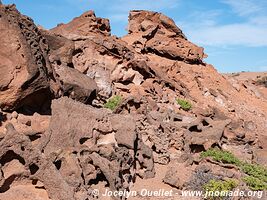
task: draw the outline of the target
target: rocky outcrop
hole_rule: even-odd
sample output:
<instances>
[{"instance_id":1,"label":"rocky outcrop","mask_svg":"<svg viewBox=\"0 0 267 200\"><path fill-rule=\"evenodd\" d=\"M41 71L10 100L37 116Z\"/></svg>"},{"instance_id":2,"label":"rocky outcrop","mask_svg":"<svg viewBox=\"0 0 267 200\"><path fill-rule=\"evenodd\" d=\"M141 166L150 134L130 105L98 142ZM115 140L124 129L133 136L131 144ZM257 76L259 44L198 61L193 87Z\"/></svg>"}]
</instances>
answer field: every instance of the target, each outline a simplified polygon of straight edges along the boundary
<instances>
[{"instance_id":1,"label":"rocky outcrop","mask_svg":"<svg viewBox=\"0 0 267 200\"><path fill-rule=\"evenodd\" d=\"M7 110L14 109L26 104L33 106L32 104L36 104L40 108L47 96L45 93L49 93L49 88L50 78L52 78L52 70L47 56L48 50L48 46L45 39L33 22L29 17L21 15L16 9L15 5L8 6L0 5L0 12L1 17L0 26L1 30L0 37L0 44L1 42L0 55L1 60L0 69L0 74L1 78L0 83L0 103L2 108ZM30 99L35 99L35 101L30 101Z\"/></svg>"},{"instance_id":2,"label":"rocky outcrop","mask_svg":"<svg viewBox=\"0 0 267 200\"><path fill-rule=\"evenodd\" d=\"M76 47L75 53L73 57L73 62L74 68L87 75L95 80L99 89L99 95L103 96L107 98L111 96L112 92L112 73L118 65L122 62L128 63L127 62L134 57L134 53L126 44L126 43L114 37L98 37L92 36L91 38L81 41L75 41Z\"/></svg>"},{"instance_id":3,"label":"rocky outcrop","mask_svg":"<svg viewBox=\"0 0 267 200\"><path fill-rule=\"evenodd\" d=\"M129 34L123 38L126 41L134 47L138 52L147 53L153 53L170 59L177 60L181 60L192 63L201 63L203 58L205 57L203 50L203 48L197 46L188 41L185 36L179 28L175 25L174 21L161 13L138 10L134 11L131 11L129 15L129 26L128 30Z\"/></svg>"},{"instance_id":4,"label":"rocky outcrop","mask_svg":"<svg viewBox=\"0 0 267 200\"><path fill-rule=\"evenodd\" d=\"M14 126L10 124L6 126L7 132L0 142L1 146L0 156L1 168L3 176L1 180L0 191L4 192L14 185L18 185L29 182L33 180L35 184L42 185L46 190L49 197L56 200L67 199L85 199L90 195L87 190L94 183L102 182L109 185L109 189L114 191L128 189L133 182L137 175L144 175L144 173L149 177L153 177L154 169L152 151L145 146L136 131L134 119L131 116L117 115L103 108L100 113L98 109L82 104L68 98L61 98L61 99L53 101L51 123L45 134L40 138L36 138L26 134L18 133ZM19 114L17 123L29 121L26 116L22 121L23 116ZM121 119L128 118L128 125L125 125ZM104 189L99 185L99 190ZM127 133L128 137L122 137ZM10 170L6 171L7 166ZM21 167L21 171L17 170Z\"/></svg>"},{"instance_id":5,"label":"rocky outcrop","mask_svg":"<svg viewBox=\"0 0 267 200\"><path fill-rule=\"evenodd\" d=\"M64 198L65 199L72 199L71 196L73 196L72 192L70 188L62 178L49 158L41 155L41 152L37 148L32 146L31 141L28 137L17 132L10 123L7 127L7 132L5 137L1 141L1 149L0 153L1 157L1 163L2 169L8 164L13 161L19 161L22 171L18 174L16 170L14 172L16 173L8 175L4 174L3 184L1 186L1 191L2 193L8 190L11 185L16 183L23 182L30 184L32 179L35 184L39 181L43 183L48 192L50 197L57 200ZM56 193L57 188L62 192Z\"/></svg>"},{"instance_id":6,"label":"rocky outcrop","mask_svg":"<svg viewBox=\"0 0 267 200\"><path fill-rule=\"evenodd\" d=\"M159 29L162 33L167 35L180 37L186 39L185 35L184 35L180 29L176 26L174 21L168 17L160 13L155 12L151 12L143 10L134 10L130 12L129 17L129 21L128 28L129 34L144 32L151 30Z\"/></svg>"},{"instance_id":7,"label":"rocky outcrop","mask_svg":"<svg viewBox=\"0 0 267 200\"><path fill-rule=\"evenodd\" d=\"M94 12L93 11L90 11L83 13L80 17L74 18L70 23L66 24L60 24L56 27L52 29L52 32L62 35L68 38L71 37L75 37L75 35L82 36L88 36L94 33L106 36L110 36L110 30L111 32L109 21L108 19L98 18L96 17Z\"/></svg>"},{"instance_id":8,"label":"rocky outcrop","mask_svg":"<svg viewBox=\"0 0 267 200\"><path fill-rule=\"evenodd\" d=\"M82 177L87 181L85 185L89 186L91 182L100 181L96 179L99 176L104 176L111 190L121 190L128 189L136 176L144 172L149 177L153 176L154 170L152 152L142 142L136 131L134 119L128 115L117 115L112 113L105 109L99 110L89 106L84 105L67 98L63 98L53 102L52 107L52 117L50 127L47 132L43 144L44 153L48 155L58 152L62 152L57 157L56 162L60 162L60 171L62 170L62 176L66 178L68 183L71 180L75 181L77 187L84 183L80 176L73 180L73 177L69 177L68 172L71 176L71 171L85 173ZM90 162L86 165L82 163L82 168L70 169L69 162L78 164L80 159L84 162ZM68 151L72 155L67 162L65 155ZM127 124L122 123L124 119L129 119ZM137 168L137 162L141 164L142 168ZM70 152L77 152L77 155ZM150 165L147 165L149 160Z\"/></svg>"},{"instance_id":9,"label":"rocky outcrop","mask_svg":"<svg viewBox=\"0 0 267 200\"><path fill-rule=\"evenodd\" d=\"M203 190L203 185L212 180L238 179L240 183L237 189L248 190L248 186L243 181L244 173L233 165L202 158L199 154L213 147L229 151L242 160L266 165L266 88L255 81L239 80L240 76L222 76L210 65L203 62L204 55L203 49L191 43L171 19L159 13L148 11L131 11L129 18L129 33L122 38L110 35L110 28L108 20L96 17L92 11L86 12L69 23L60 25L51 30L38 29L30 19L19 14L15 7L0 5L1 44L0 55L2 62L0 74L0 104L6 111L0 110L0 199L80 200L97 199L127 199L126 196L105 198L101 195L108 191L118 192L133 191L139 192L145 188L154 192L160 189L173 190L177 195L166 199L183 199L179 194L181 190ZM128 199L159 199L155 196L143 198L138 194ZM14 58L10 59L11 52Z\"/></svg>"},{"instance_id":10,"label":"rocky outcrop","mask_svg":"<svg viewBox=\"0 0 267 200\"><path fill-rule=\"evenodd\" d=\"M97 88L94 80L72 68L73 66L74 42L60 35L44 30L40 30L36 27L31 19L22 15L16 10L15 6L3 6L1 8L1 39L2 51L0 52L1 60L1 74L0 89L1 87L0 97L1 107L6 110L13 110L21 107L29 113L36 111L45 113L49 113L49 106L52 98L57 98L63 96L68 96L84 103L91 103L96 96ZM95 19L99 23L103 21Z\"/></svg>"}]
</instances>

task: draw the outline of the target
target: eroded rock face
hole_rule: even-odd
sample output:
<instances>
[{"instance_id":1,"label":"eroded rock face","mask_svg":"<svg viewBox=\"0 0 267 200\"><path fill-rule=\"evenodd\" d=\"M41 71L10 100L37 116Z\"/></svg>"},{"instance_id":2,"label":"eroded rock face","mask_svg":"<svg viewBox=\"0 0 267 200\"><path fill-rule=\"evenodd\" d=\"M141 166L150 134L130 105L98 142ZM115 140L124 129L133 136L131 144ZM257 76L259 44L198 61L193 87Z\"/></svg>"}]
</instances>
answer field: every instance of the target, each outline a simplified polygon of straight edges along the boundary
<instances>
[{"instance_id":1,"label":"eroded rock face","mask_svg":"<svg viewBox=\"0 0 267 200\"><path fill-rule=\"evenodd\" d=\"M186 39L185 35L184 35L180 29L176 26L174 21L168 17L160 13L155 12L151 12L139 10L132 10L129 15L129 19L128 30L130 34L134 33L138 33L144 31L144 32L151 29L158 29L160 30L164 33L168 35L177 36Z\"/></svg>"},{"instance_id":2,"label":"eroded rock face","mask_svg":"<svg viewBox=\"0 0 267 200\"><path fill-rule=\"evenodd\" d=\"M128 47L126 43L114 37L109 37L93 36L85 40L79 41L75 41L75 53L73 57L73 62L74 68L87 75L95 80L99 89L99 95L103 96L107 98L111 96L112 92L112 80L113 78L112 73L119 64L120 63L126 63L134 57L134 53L130 47Z\"/></svg>"},{"instance_id":3,"label":"eroded rock face","mask_svg":"<svg viewBox=\"0 0 267 200\"><path fill-rule=\"evenodd\" d=\"M30 183L30 179L34 180L38 180L42 182L45 186L48 192L50 197L58 200L63 198L66 199L71 199L73 192L60 175L53 164L48 157L41 155L41 152L36 148L32 146L31 141L28 137L24 135L19 133L14 129L13 125L9 124L7 127L7 132L5 137L1 141L1 150L0 154L2 159L1 162L2 167L9 163L10 161L14 161L18 160L21 164L23 166L20 174L14 174L11 180L4 176L4 181L1 187L2 192L6 191L12 184L27 182ZM58 187L62 191L59 195L56 191Z\"/></svg>"},{"instance_id":4,"label":"eroded rock face","mask_svg":"<svg viewBox=\"0 0 267 200\"><path fill-rule=\"evenodd\" d=\"M110 36L110 26L109 21L108 19L98 18L96 17L94 12L93 11L90 11L83 13L83 15L79 17L73 19L70 23L66 24L60 24L55 28L51 30L56 33L64 36L68 38L76 35L83 36L88 36L93 33L100 34L107 36Z\"/></svg>"},{"instance_id":5,"label":"eroded rock face","mask_svg":"<svg viewBox=\"0 0 267 200\"><path fill-rule=\"evenodd\" d=\"M186 136L186 143L191 151L198 151L202 149L207 150L215 146L221 146L220 142L224 132L226 126L230 124L231 120L226 120L214 121L208 118L200 120L197 120L189 125L188 129L191 133Z\"/></svg>"},{"instance_id":6,"label":"eroded rock face","mask_svg":"<svg viewBox=\"0 0 267 200\"><path fill-rule=\"evenodd\" d=\"M154 177L154 169L152 151L143 144L136 131L135 125L135 121L130 115L121 115L113 114L105 109L99 110L89 106L84 105L67 98L63 98L52 102L52 117L49 129L46 134L47 140L43 142L44 153L48 155L53 154L58 152L56 163L60 163L60 170L63 177L66 177L66 181L77 187L84 182L78 174L85 173L82 177L86 180L85 187L90 186L91 182L99 181L97 176L104 176L111 190L119 190L128 189L133 182L133 180L140 172L140 175L144 173L149 177ZM70 171L77 172L75 179ZM127 119L127 125L122 121ZM136 167L139 162L140 168ZM81 164L76 165L77 162ZM72 170L70 166L74 167Z\"/></svg>"},{"instance_id":7,"label":"eroded rock face","mask_svg":"<svg viewBox=\"0 0 267 200\"><path fill-rule=\"evenodd\" d=\"M231 165L226 165L206 159L201 159L200 153L214 147L226 150L248 162L256 162L266 166L266 147L267 107L264 98L266 88L257 85L250 81L239 81L237 76L231 77L231 81L219 74L211 65L205 64L202 60L204 56L203 49L191 43L171 19L159 13L147 11L131 11L129 18L129 34L122 38L110 36L110 28L107 20L96 17L92 11L87 12L69 23L61 25L49 31L36 28L31 20L17 12L14 7L0 5L4 18L0 18L2 42L7 51L0 50L0 56L4 58L0 74L0 99L2 98L6 109L24 107L13 112L0 111L0 200L19 199L62 200L115 199L101 196L106 190L119 191L140 190L144 188L154 191L161 189L170 190L202 190L203 185L212 179L219 180L230 178L241 179L244 174ZM46 116L42 113L24 112L33 106L38 110L43 107L40 98L41 93L52 101L48 106ZM113 111L103 108L105 103L113 95L121 96L121 101ZM186 110L176 100L183 99L192 104L191 108ZM15 52L14 60L8 59L6 52ZM14 63L22 63L20 68L13 67ZM99 190L100 195L94 194L93 189ZM140 199L139 195L129 199ZM11 43L7 43L5 39L10 39ZM38 59L44 61L41 66ZM146 199L158 199L154 196ZM116 199L127 199L123 196Z\"/></svg>"},{"instance_id":8,"label":"eroded rock face","mask_svg":"<svg viewBox=\"0 0 267 200\"><path fill-rule=\"evenodd\" d=\"M53 101L51 122L47 131L36 143L36 139L30 135L17 132L13 125L9 124L6 126L7 130L5 135L1 140L0 160L3 177L1 179L0 192L6 192L10 186L15 190L15 185L23 185L26 183L34 188L41 184L47 192L49 198L57 200L66 199L86 199L90 194L90 188L95 184L103 182L105 185L109 184L109 189L114 191L128 189L134 182L137 175L149 177L154 177L154 166L152 152L147 146L143 144L135 127L135 120L130 116L114 114L105 109L100 110L80 103L66 97ZM14 118L18 118L18 123L27 123L27 117L21 115L15 116L14 113ZM123 122L122 119L128 119L128 125ZM123 136L127 130L128 138ZM102 189L101 184L97 186L99 190ZM33 186L30 180L34 180Z\"/></svg>"},{"instance_id":9,"label":"eroded rock face","mask_svg":"<svg viewBox=\"0 0 267 200\"><path fill-rule=\"evenodd\" d=\"M144 53L153 53L170 59L177 60L181 60L193 63L201 63L203 58L205 57L203 50L203 48L197 46L188 41L185 36L179 28L175 25L174 21L161 13L145 11L131 11L129 15L129 24L128 28L129 34L123 38L126 41L134 47L138 51Z\"/></svg>"},{"instance_id":10,"label":"eroded rock face","mask_svg":"<svg viewBox=\"0 0 267 200\"><path fill-rule=\"evenodd\" d=\"M45 30L41 30L42 35L45 37L49 46L49 61L53 64L61 65L71 67L73 67L72 60L74 49L75 49L74 42L66 38L61 35L55 34L51 32Z\"/></svg>"},{"instance_id":11,"label":"eroded rock face","mask_svg":"<svg viewBox=\"0 0 267 200\"><path fill-rule=\"evenodd\" d=\"M27 98L31 95L31 99L35 98L39 100L33 102L27 102L28 104L35 103L42 105L44 98L43 94L45 90L49 90L49 83L52 72L47 56L48 50L48 45L38 29L30 18L19 13L14 5L8 6L0 5L0 12L1 17L0 22L0 41L1 45L0 52L0 57L1 61L0 68L0 103L2 108L8 110L17 108L25 104Z\"/></svg>"}]
</instances>

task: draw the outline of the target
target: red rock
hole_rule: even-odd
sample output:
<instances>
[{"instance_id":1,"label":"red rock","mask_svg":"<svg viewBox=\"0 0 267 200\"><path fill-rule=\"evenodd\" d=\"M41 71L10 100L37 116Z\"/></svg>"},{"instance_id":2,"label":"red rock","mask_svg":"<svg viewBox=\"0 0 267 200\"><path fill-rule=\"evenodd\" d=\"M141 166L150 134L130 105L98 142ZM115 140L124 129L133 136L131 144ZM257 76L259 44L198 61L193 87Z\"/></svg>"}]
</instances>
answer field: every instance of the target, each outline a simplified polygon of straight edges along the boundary
<instances>
[{"instance_id":1,"label":"red rock","mask_svg":"<svg viewBox=\"0 0 267 200\"><path fill-rule=\"evenodd\" d=\"M30 18L19 13L14 5L8 6L0 5L0 13L1 17L0 24L0 57L1 61L0 66L0 104L3 109L10 110L20 107L27 103L27 98L35 98L40 101L37 102L40 106L45 98L45 93L49 93L49 84L52 71L47 55L48 45L38 29Z\"/></svg>"},{"instance_id":2,"label":"red rock","mask_svg":"<svg viewBox=\"0 0 267 200\"><path fill-rule=\"evenodd\" d=\"M60 83L60 92L62 96L68 96L74 99L83 103L91 103L96 96L98 89L96 84L94 80L75 69L67 67L55 67L55 72L57 79Z\"/></svg>"},{"instance_id":3,"label":"red rock","mask_svg":"<svg viewBox=\"0 0 267 200\"><path fill-rule=\"evenodd\" d=\"M60 24L56 27L51 30L53 32L64 36L68 38L72 35L87 36L91 35L92 33L101 34L106 36L110 36L110 26L109 21L108 19L98 18L96 17L94 12L93 11L90 11L83 13L80 17L74 18L70 23L66 24Z\"/></svg>"},{"instance_id":4,"label":"red rock","mask_svg":"<svg viewBox=\"0 0 267 200\"><path fill-rule=\"evenodd\" d=\"M143 53L151 53L159 55L170 59L177 60L182 60L193 63L201 63L203 58L205 57L204 53L204 49L199 47L188 41L184 34L182 32L175 24L173 20L164 15L160 13L147 11L131 11L129 15L129 21L128 30L129 34L122 39L126 41L131 45L136 48Z\"/></svg>"},{"instance_id":5,"label":"red rock","mask_svg":"<svg viewBox=\"0 0 267 200\"><path fill-rule=\"evenodd\" d=\"M73 67L72 60L74 49L74 42L62 36L45 30L41 30L42 35L45 37L49 46L49 61L53 64L61 65L71 67Z\"/></svg>"},{"instance_id":6,"label":"red rock","mask_svg":"<svg viewBox=\"0 0 267 200\"><path fill-rule=\"evenodd\" d=\"M98 18L90 11L74 19L69 23L60 25L50 31L35 26L31 20L17 12L14 7L0 5L0 13L4 17L0 19L1 41L0 57L3 61L0 65L0 103L7 109L16 109L14 113L0 111L0 199L37 199L66 200L103 199L92 195L92 189L122 191L146 186L154 192L160 188L181 190L188 186L192 189L199 190L211 179L220 179L224 177L238 178L242 186L241 172L234 168L230 169L221 163L211 163L198 157L201 152L216 146L232 152L238 157L249 162L254 161L266 165L266 117L267 109L266 98L267 90L263 86L257 85L256 81L240 80L239 75L231 76L230 82L227 75L220 75L214 67L203 62L204 55L203 49L191 43L171 19L162 14L149 11L131 11L129 18L129 34L122 38L110 35L109 20ZM122 101L114 111L103 108L105 102L113 95L122 96ZM184 112L176 101L180 98L192 103L192 108ZM44 109L48 112L44 115L31 112ZM41 97L48 98L46 107L42 105L46 100ZM261 95L257 95L255 91L259 91Z\"/></svg>"}]
</instances>

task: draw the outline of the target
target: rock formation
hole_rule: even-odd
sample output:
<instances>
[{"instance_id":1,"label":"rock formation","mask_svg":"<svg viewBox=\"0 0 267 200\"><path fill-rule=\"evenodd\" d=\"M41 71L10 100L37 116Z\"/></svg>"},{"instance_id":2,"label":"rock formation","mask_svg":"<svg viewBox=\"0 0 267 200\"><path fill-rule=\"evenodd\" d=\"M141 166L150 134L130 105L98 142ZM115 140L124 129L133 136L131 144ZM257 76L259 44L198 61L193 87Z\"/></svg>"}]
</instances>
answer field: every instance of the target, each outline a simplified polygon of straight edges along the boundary
<instances>
[{"instance_id":1,"label":"rock formation","mask_svg":"<svg viewBox=\"0 0 267 200\"><path fill-rule=\"evenodd\" d=\"M201 63L204 56L204 49L195 45L188 41L184 34L182 32L175 24L173 20L162 14L154 12L138 11L131 11L129 17L129 34L123 38L128 42L128 43L135 47L136 50L143 53L147 53L150 52L158 55L164 57L174 60L180 60L188 62L197 63Z\"/></svg>"},{"instance_id":2,"label":"rock formation","mask_svg":"<svg viewBox=\"0 0 267 200\"><path fill-rule=\"evenodd\" d=\"M98 18L96 17L94 12L92 11L88 11L83 14L79 17L73 19L70 23L66 24L60 24L55 28L50 31L52 31L56 33L64 36L68 38L69 37L77 35L80 36L89 36L93 33L102 35L106 36L110 36L110 30L111 32L109 21L108 19Z\"/></svg>"},{"instance_id":3,"label":"rock formation","mask_svg":"<svg viewBox=\"0 0 267 200\"><path fill-rule=\"evenodd\" d=\"M114 197L103 197L105 190L116 191L139 191L145 187L153 191L162 189L179 191L189 189L200 189L211 179L237 178L242 182L241 189L249 189L242 181L242 172L233 166L201 158L200 154L212 148L223 149L248 162L255 162L266 166L267 154L266 135L267 115L267 91L262 82L241 80L236 76L219 74L213 66L205 63L204 49L190 42L170 18L162 14L149 11L131 11L129 17L129 27L128 34L121 38L111 36L109 20L95 17L94 11L89 11L74 19L69 23L60 25L50 30L44 30L35 26L31 19L20 14L13 5L0 5L0 59L0 106L2 110L0 114L0 200L20 199L61 200L126 199L126 196ZM142 197L138 195L127 199L158 199L156 197ZM177 103L180 98L187 106ZM163 199L178 199L183 198L179 196Z\"/></svg>"},{"instance_id":4,"label":"rock formation","mask_svg":"<svg viewBox=\"0 0 267 200\"><path fill-rule=\"evenodd\" d=\"M0 52L1 60L1 79L0 83L1 93L0 97L1 107L4 109L15 109L25 103L22 102L33 104L37 103L41 106L49 89L49 83L52 76L52 69L47 55L48 51L48 46L45 39L31 19L26 16L21 15L16 9L14 5L10 6L6 6L0 5L0 11L1 19L0 23L1 31L0 36L1 48ZM36 100L32 102L26 102L31 100Z\"/></svg>"}]
</instances>

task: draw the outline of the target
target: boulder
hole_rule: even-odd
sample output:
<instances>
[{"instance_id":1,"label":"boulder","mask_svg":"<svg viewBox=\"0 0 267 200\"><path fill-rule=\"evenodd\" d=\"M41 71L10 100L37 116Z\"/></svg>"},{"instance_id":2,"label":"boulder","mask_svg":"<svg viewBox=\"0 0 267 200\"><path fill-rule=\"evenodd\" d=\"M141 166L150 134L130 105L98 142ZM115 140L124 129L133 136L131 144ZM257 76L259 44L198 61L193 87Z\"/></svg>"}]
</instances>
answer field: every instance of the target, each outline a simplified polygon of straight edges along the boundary
<instances>
[{"instance_id":1,"label":"boulder","mask_svg":"<svg viewBox=\"0 0 267 200\"><path fill-rule=\"evenodd\" d=\"M71 67L73 67L72 59L75 47L73 41L66 38L62 36L45 30L41 30L42 34L46 39L49 46L49 61L53 64Z\"/></svg>"},{"instance_id":2,"label":"boulder","mask_svg":"<svg viewBox=\"0 0 267 200\"><path fill-rule=\"evenodd\" d=\"M98 88L94 80L78 71L78 70L68 67L55 67L55 70L56 78L60 83L60 85L61 95L70 97L74 99L83 103L91 103L92 101L96 96Z\"/></svg>"},{"instance_id":3,"label":"boulder","mask_svg":"<svg viewBox=\"0 0 267 200\"><path fill-rule=\"evenodd\" d=\"M214 120L207 118L205 119L199 119L191 123L188 127L188 131L185 138L185 143L188 148L191 152L196 153L202 151L207 150L212 147L221 145L221 140L226 126L230 124L232 120Z\"/></svg>"},{"instance_id":4,"label":"boulder","mask_svg":"<svg viewBox=\"0 0 267 200\"><path fill-rule=\"evenodd\" d=\"M111 122L112 126L116 132L115 133L115 138L117 142L118 145L126 146L127 148L134 149L135 147L135 142L137 139L136 127L135 122L132 116L128 115L129 116L116 115L111 118Z\"/></svg>"},{"instance_id":5,"label":"boulder","mask_svg":"<svg viewBox=\"0 0 267 200\"><path fill-rule=\"evenodd\" d=\"M93 139L94 130L100 130L103 132L111 132L112 128L107 124L101 124L104 120L106 115L108 115L108 110L104 109L99 110L94 108L75 101L66 97L65 97L52 101L52 115L51 119L50 126L46 134L49 139L44 148L45 153L49 154L49 153L72 148L73 147L79 147L87 141ZM91 142L95 145L95 140Z\"/></svg>"},{"instance_id":6,"label":"boulder","mask_svg":"<svg viewBox=\"0 0 267 200\"><path fill-rule=\"evenodd\" d=\"M183 187L183 184L181 183L182 181L180 179L177 169L176 169L172 167L173 168L169 168L165 175L164 180L163 178L163 182L171 186L178 188L178 189Z\"/></svg>"},{"instance_id":7,"label":"boulder","mask_svg":"<svg viewBox=\"0 0 267 200\"><path fill-rule=\"evenodd\" d=\"M254 156L253 160L257 163L266 167L267 167L267 153L266 149L256 149L255 151L254 149L253 156Z\"/></svg>"}]
</instances>

